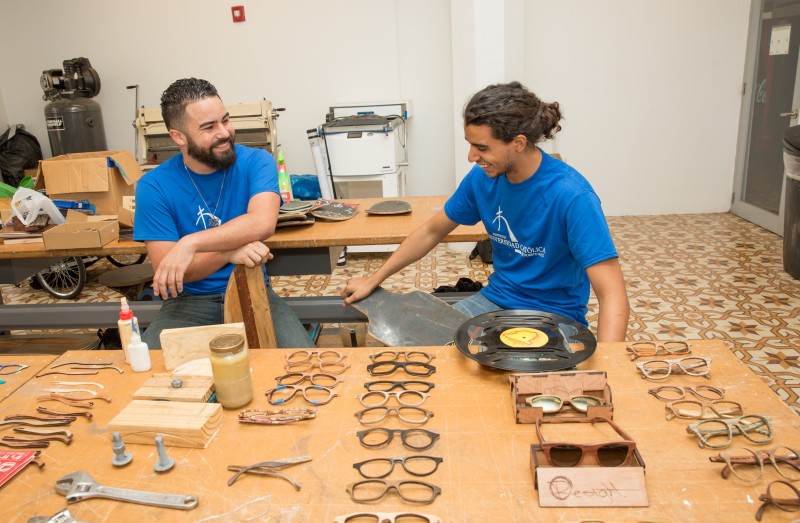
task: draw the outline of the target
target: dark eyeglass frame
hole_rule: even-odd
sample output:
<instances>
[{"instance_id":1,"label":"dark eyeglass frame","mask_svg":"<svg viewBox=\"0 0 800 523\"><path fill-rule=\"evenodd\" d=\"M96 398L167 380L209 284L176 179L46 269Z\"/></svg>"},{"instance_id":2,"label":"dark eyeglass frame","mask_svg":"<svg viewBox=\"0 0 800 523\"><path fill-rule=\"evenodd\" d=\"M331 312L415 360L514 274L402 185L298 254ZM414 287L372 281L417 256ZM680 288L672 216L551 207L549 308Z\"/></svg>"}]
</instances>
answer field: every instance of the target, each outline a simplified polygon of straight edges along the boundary
<instances>
[{"instance_id":1,"label":"dark eyeglass frame","mask_svg":"<svg viewBox=\"0 0 800 523\"><path fill-rule=\"evenodd\" d=\"M363 385L369 392L380 391L388 392L398 388L405 390L411 390L421 392L428 392L436 386L433 382L411 380L403 381L398 381L380 380L378 381L368 382ZM407 384L414 384L425 385L425 390L419 389L408 388ZM379 389L374 387L378 385L390 385L390 387L385 389Z\"/></svg>"},{"instance_id":2,"label":"dark eyeglass frame","mask_svg":"<svg viewBox=\"0 0 800 523\"><path fill-rule=\"evenodd\" d=\"M686 429L687 433L695 435L698 439L699 448L722 449L726 448L731 444L733 436L741 434L747 439L756 444L765 444L772 440L773 435L770 415L755 415L751 414L728 419L703 420L689 425ZM722 444L713 444L709 442L709 437L727 435L727 441ZM753 432L765 436L766 439L755 439L751 436ZM724 425L725 429L716 427L717 423Z\"/></svg>"},{"instance_id":3,"label":"dark eyeglass frame","mask_svg":"<svg viewBox=\"0 0 800 523\"><path fill-rule=\"evenodd\" d=\"M406 362L429 363L435 358L435 355L422 351L398 351L387 350L369 355L370 359L375 363L382 362L397 362L401 357L405 359ZM411 358L420 355L423 361Z\"/></svg>"},{"instance_id":4,"label":"dark eyeglass frame","mask_svg":"<svg viewBox=\"0 0 800 523\"><path fill-rule=\"evenodd\" d=\"M740 450L748 452L751 456L734 456L729 452L724 452L716 456L709 457L709 461L717 463L726 463L720 473L723 479L727 479L731 475L745 482L756 482L763 476L764 470L764 463L771 463L778 473L783 477L789 481L795 481L800 480L800 454L795 450L789 447L776 447L770 450L755 450L744 446ZM750 478L738 475L733 465L757 465L759 469L758 477ZM784 463L792 467L798 471L798 475L793 477L786 475L784 471L778 466L778 462ZM778 452L783 450L789 451L792 454L786 455L778 455Z\"/></svg>"},{"instance_id":5,"label":"dark eyeglass frame","mask_svg":"<svg viewBox=\"0 0 800 523\"><path fill-rule=\"evenodd\" d=\"M756 513L755 518L757 521L761 521L764 511L769 505L773 505L786 512L795 512L800 510L800 491L793 485L789 482L784 480L777 480L770 483L767 487L766 493L759 496L759 500L763 503ZM774 497L771 492L772 488L775 484L780 484L784 485L793 491L796 496L794 499L778 498Z\"/></svg>"},{"instance_id":6,"label":"dark eyeglass frame","mask_svg":"<svg viewBox=\"0 0 800 523\"><path fill-rule=\"evenodd\" d=\"M581 395L568 398L564 398L554 395L537 395L526 398L525 401L529 406L541 408L544 413L552 413L559 412L568 406L574 410L583 413L587 412L589 407L596 407L606 405L603 399L594 396L586 395ZM559 401L559 406L556 410L551 409L547 409L543 406L534 404L538 402L551 399ZM587 405L587 408L582 408L575 404L575 400L582 399L584 398L589 399L592 405Z\"/></svg>"},{"instance_id":7,"label":"dark eyeglass frame","mask_svg":"<svg viewBox=\"0 0 800 523\"><path fill-rule=\"evenodd\" d=\"M27 369L29 366L25 364L11 363L13 364L0 364L0 375L10 375L18 373L25 369ZM16 368L15 370L7 371L5 370L9 368Z\"/></svg>"},{"instance_id":8,"label":"dark eyeglass frame","mask_svg":"<svg viewBox=\"0 0 800 523\"><path fill-rule=\"evenodd\" d=\"M397 463L400 463L404 470L411 475L418 477L423 477L431 475L438 470L439 465L443 462L444 458L424 455L414 455L401 458L378 458L366 460L352 465L359 473L363 477L367 479L381 479L390 475L393 471ZM388 463L389 467L388 472L379 476L370 476L364 473L362 469L365 465L372 464L379 462L383 462ZM406 467L406 463L412 461L420 461L418 460L433 461L433 467L431 471L423 474L420 474Z\"/></svg>"},{"instance_id":9,"label":"dark eyeglass frame","mask_svg":"<svg viewBox=\"0 0 800 523\"><path fill-rule=\"evenodd\" d=\"M586 420L577 418L569 422L581 422L594 424L598 422L607 423L623 440L612 441L596 444L587 444L567 442L547 442L544 438L541 431L542 419L538 418L536 421L536 431L540 446L548 462L551 466L564 467L555 463L551 457L551 452L554 448L563 447L570 447L582 450L579 460L575 463L569 466L576 467L580 465L588 455L593 455L596 463L601 466L608 467L626 466L629 463L636 450L636 442L620 427L609 419L600 417L596 417ZM605 447L617 445L627 447L626 455L623 461L617 465L607 465L602 462L600 458L599 450Z\"/></svg>"},{"instance_id":10,"label":"dark eyeglass frame","mask_svg":"<svg viewBox=\"0 0 800 523\"><path fill-rule=\"evenodd\" d=\"M664 385L653 389L649 389L648 393L662 401L669 402L683 400L686 396L686 391L701 399L711 401L725 399L725 393L724 389L707 385L701 385L688 387L684 387ZM674 398L667 398L662 396L661 393L667 390L677 392L681 396ZM709 396L701 394L701 389L710 392L717 396Z\"/></svg>"},{"instance_id":11,"label":"dark eyeglass frame","mask_svg":"<svg viewBox=\"0 0 800 523\"><path fill-rule=\"evenodd\" d=\"M324 405L330 402L335 397L339 395L330 388L316 385L301 386L295 385L279 385L272 389L268 390L265 394L268 400L271 405L281 405L287 403L296 396L298 392L302 392L302 396L305 401L312 405ZM320 400L310 399L307 395L308 389L315 390L322 390L328 393L327 398ZM292 391L287 397L283 398L273 399L274 393L286 390Z\"/></svg>"},{"instance_id":12,"label":"dark eyeglass frame","mask_svg":"<svg viewBox=\"0 0 800 523\"><path fill-rule=\"evenodd\" d=\"M357 398L363 407L380 407L386 405L390 397L395 397L398 403L404 406L418 406L424 403L430 394L423 392L411 390L404 390L399 392L377 391L371 391L358 395ZM376 403L366 403L367 398L383 398ZM419 398L419 401L410 400L409 398Z\"/></svg>"},{"instance_id":13,"label":"dark eyeglass frame","mask_svg":"<svg viewBox=\"0 0 800 523\"><path fill-rule=\"evenodd\" d=\"M441 494L441 488L437 486L424 482L416 480L410 480L388 481L381 479L368 479L353 483L347 486L347 492L353 502L361 503L377 501L383 498L390 490L394 490L398 494L400 498L409 503L428 504L432 503L436 497ZM400 488L404 485L412 485L423 486L430 490L430 497L423 500L410 498L406 497ZM384 486L384 490L379 495L372 497L365 497L363 498L357 497L357 490L360 485L379 484Z\"/></svg>"},{"instance_id":14,"label":"dark eyeglass frame","mask_svg":"<svg viewBox=\"0 0 800 523\"><path fill-rule=\"evenodd\" d=\"M339 378L331 374L321 373L309 373L291 372L276 378L277 385L297 385L309 380L312 385L317 385L329 388L333 388L344 381ZM333 380L333 384L318 383L322 377L325 380Z\"/></svg>"},{"instance_id":15,"label":"dark eyeglass frame","mask_svg":"<svg viewBox=\"0 0 800 523\"><path fill-rule=\"evenodd\" d=\"M626 347L626 351L630 356L631 361L635 360L640 357L651 357L665 354L668 355L674 355L691 354L691 350L687 342L681 341L652 342L648 341L638 341L630 344Z\"/></svg>"},{"instance_id":16,"label":"dark eyeglass frame","mask_svg":"<svg viewBox=\"0 0 800 523\"><path fill-rule=\"evenodd\" d=\"M407 374L411 376L419 376L424 377L429 376L436 371L436 367L428 363L418 362L412 362L383 361L374 363L368 365L367 369L370 374L374 376L381 376L393 374L397 369L401 369ZM414 367L421 367L423 371L414 370Z\"/></svg>"},{"instance_id":17,"label":"dark eyeglass frame","mask_svg":"<svg viewBox=\"0 0 800 523\"><path fill-rule=\"evenodd\" d=\"M442 523L441 518L437 516L415 512L403 511L405 512L395 512L391 513L385 512L358 512L335 517L333 523L349 523L357 518L371 517L376 523L397 523L397 518L401 517L405 518L409 517L413 517L421 521L421 523Z\"/></svg>"},{"instance_id":18,"label":"dark eyeglass frame","mask_svg":"<svg viewBox=\"0 0 800 523\"><path fill-rule=\"evenodd\" d=\"M404 406L395 407L379 406L370 407L354 413L360 423L366 425L378 423L388 418L391 413L395 413L399 419L407 423L420 425L426 423L430 418L434 416L434 412L415 406ZM369 421L364 420L365 415L379 412L384 411L383 416L377 419ZM407 418L404 414L410 411L422 414L423 418L419 420Z\"/></svg>"},{"instance_id":19,"label":"dark eyeglass frame","mask_svg":"<svg viewBox=\"0 0 800 523\"><path fill-rule=\"evenodd\" d=\"M740 417L744 415L744 408L740 403L730 400L724 400L702 401L687 399L682 399L669 402L665 404L666 419L670 420L674 418L684 419L707 420L711 419ZM689 415L679 409L681 404L697 406L700 408L700 416ZM720 408L722 404L727 404L737 409L733 411ZM707 416L707 412L713 414Z\"/></svg>"},{"instance_id":20,"label":"dark eyeglass frame","mask_svg":"<svg viewBox=\"0 0 800 523\"><path fill-rule=\"evenodd\" d=\"M394 434L399 434L403 446L410 450L417 451L423 451L432 448L440 436L438 433L419 428L405 429L389 429L377 427L356 432L356 434L363 447L376 449L388 446L394 438ZM409 445L407 440L409 435L423 433L431 441L425 446L415 446ZM384 433L386 437L385 440L375 444L368 444L363 440L370 435L378 432Z\"/></svg>"},{"instance_id":21,"label":"dark eyeglass frame","mask_svg":"<svg viewBox=\"0 0 800 523\"><path fill-rule=\"evenodd\" d=\"M700 356L689 356L673 360L661 359L649 360L645 362L636 363L636 367L640 370L643 379L648 379L656 381L667 379L670 375L682 373L691 376L703 377L707 379L711 379L711 358ZM668 367L658 367L647 369L655 363L666 363ZM687 363L685 366L681 363L687 360L702 360L702 363ZM692 372L692 368L704 367L704 372ZM663 369L667 371L662 374Z\"/></svg>"}]
</instances>

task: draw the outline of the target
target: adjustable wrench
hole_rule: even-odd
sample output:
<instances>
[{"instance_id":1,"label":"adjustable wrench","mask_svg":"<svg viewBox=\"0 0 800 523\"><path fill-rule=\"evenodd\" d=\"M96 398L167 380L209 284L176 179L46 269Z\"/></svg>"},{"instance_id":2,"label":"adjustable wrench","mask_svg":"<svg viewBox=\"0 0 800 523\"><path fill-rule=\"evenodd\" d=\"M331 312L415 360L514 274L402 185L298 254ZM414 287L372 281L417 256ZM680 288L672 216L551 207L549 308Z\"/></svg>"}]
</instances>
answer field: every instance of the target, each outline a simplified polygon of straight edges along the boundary
<instances>
[{"instance_id":1,"label":"adjustable wrench","mask_svg":"<svg viewBox=\"0 0 800 523\"><path fill-rule=\"evenodd\" d=\"M95 482L86 472L76 471L61 478L56 482L55 491L60 494L66 496L67 503L75 503L90 498L103 498L146 505L187 510L195 508L200 500L196 497L172 494L166 494L103 486Z\"/></svg>"}]
</instances>

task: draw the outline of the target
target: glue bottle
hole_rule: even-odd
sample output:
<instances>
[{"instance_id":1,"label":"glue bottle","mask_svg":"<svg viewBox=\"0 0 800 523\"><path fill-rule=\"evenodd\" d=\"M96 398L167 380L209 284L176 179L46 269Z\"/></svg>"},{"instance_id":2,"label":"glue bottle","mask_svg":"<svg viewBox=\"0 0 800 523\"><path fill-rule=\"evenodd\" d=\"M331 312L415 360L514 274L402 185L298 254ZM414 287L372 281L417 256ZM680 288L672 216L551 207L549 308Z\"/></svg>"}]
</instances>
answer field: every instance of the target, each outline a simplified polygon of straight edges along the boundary
<instances>
[{"instance_id":1,"label":"glue bottle","mask_svg":"<svg viewBox=\"0 0 800 523\"><path fill-rule=\"evenodd\" d=\"M131 336L131 340L128 346L128 351L130 359L131 369L135 372L144 372L151 369L151 363L148 345L141 340L140 336L137 332L133 332Z\"/></svg>"},{"instance_id":2,"label":"glue bottle","mask_svg":"<svg viewBox=\"0 0 800 523\"><path fill-rule=\"evenodd\" d=\"M138 321L133 312L129 307L126 297L121 297L121 310L119 314L118 326L122 347L125 357L125 362L130 364L130 359L128 351L128 346L131 342L132 333L139 330Z\"/></svg>"},{"instance_id":3,"label":"glue bottle","mask_svg":"<svg viewBox=\"0 0 800 523\"><path fill-rule=\"evenodd\" d=\"M279 150L277 158L278 166L278 181L281 198L284 204L289 203L293 197L290 177L286 170L285 158L282 150Z\"/></svg>"}]
</instances>

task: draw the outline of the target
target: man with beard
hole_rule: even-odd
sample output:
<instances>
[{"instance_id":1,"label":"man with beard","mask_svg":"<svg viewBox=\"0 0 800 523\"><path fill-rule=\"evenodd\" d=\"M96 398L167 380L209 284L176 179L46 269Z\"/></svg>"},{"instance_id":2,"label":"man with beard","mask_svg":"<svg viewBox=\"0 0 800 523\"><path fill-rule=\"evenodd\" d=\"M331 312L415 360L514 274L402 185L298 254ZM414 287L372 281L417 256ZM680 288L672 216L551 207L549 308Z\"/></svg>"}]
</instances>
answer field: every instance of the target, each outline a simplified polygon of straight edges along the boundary
<instances>
[{"instance_id":1,"label":"man with beard","mask_svg":"<svg viewBox=\"0 0 800 523\"><path fill-rule=\"evenodd\" d=\"M143 338L150 348L160 348L159 334L164 329L217 324L223 323L223 299L229 278L236 263L254 268L273 257L263 241L274 233L280 204L276 162L266 151L234 144L235 131L227 111L214 86L204 80L191 78L178 80L168 87L161 97L162 116L170 135L181 151L143 177L137 183L134 240L144 242L154 269L153 292L165 300L158 315L144 333ZM278 346L311 348L315 346L294 312L268 286L267 290Z\"/></svg>"},{"instance_id":2,"label":"man with beard","mask_svg":"<svg viewBox=\"0 0 800 523\"><path fill-rule=\"evenodd\" d=\"M482 220L492 240L494 271L486 288L454 305L471 316L506 309L532 309L558 314L587 325L585 317L591 284L599 303L597 330L598 342L620 342L625 340L629 311L629 304L617 254L598 198L588 181L574 169L542 151L536 144L545 139L552 139L560 129L561 114L558 103L545 103L518 82L489 86L474 95L464 109L465 137L470 146L468 160L475 164L441 211L409 236L377 272L369 277L352 279L340 293L346 306L366 297L389 276L424 256L460 224L472 225Z\"/></svg>"}]
</instances>

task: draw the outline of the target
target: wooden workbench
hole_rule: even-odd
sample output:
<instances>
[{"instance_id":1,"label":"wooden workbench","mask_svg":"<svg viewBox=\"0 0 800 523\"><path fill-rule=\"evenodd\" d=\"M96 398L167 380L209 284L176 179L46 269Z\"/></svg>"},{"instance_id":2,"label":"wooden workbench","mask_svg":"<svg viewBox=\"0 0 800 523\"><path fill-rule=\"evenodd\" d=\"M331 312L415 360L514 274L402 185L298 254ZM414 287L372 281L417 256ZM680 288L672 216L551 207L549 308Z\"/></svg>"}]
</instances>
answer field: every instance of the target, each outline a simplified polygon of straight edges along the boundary
<instances>
[{"instance_id":1,"label":"wooden workbench","mask_svg":"<svg viewBox=\"0 0 800 523\"><path fill-rule=\"evenodd\" d=\"M9 396L26 382L31 379L43 369L56 359L56 355L52 354L30 355L12 354L10 355L0 355L0 364L25 364L29 367L17 373L5 375L0 375L0 379L6 383L0 384L0 403Z\"/></svg>"},{"instance_id":2,"label":"wooden workbench","mask_svg":"<svg viewBox=\"0 0 800 523\"><path fill-rule=\"evenodd\" d=\"M168 448L168 454L176 460L175 469L161 476L152 471L156 456L154 446L128 444L134 462L122 469L111 466L112 448L106 426L150 373L164 371L159 352L153 350L153 372L142 373L103 371L94 381L102 380L113 403L97 402L92 423L80 418L71 426L76 438L69 447L55 441L44 453L45 469L28 468L1 489L0 521L25 522L33 515L51 515L66 506L64 498L53 492L54 481L66 474L83 469L102 485L199 496L199 506L191 511L172 510L94 499L69 506L76 519L94 522L190 522L227 512L255 498L268 497L257 506L271 510L261 521L331 522L335 516L366 510L386 512L406 510L438 515L446 522L549 521L752 521L759 504L758 497L778 475L769 469L755 486L720 478L721 465L708 462L708 457L720 452L700 449L695 438L684 433L688 422L664 420L664 404L646 393L658 384L641 379L621 344L601 344L594 356L579 368L606 371L613 394L614 420L634 437L645 462L649 508L540 508L529 468L529 446L537 442L534 425L515 425L507 373L483 368L451 347L421 349L435 353L437 372L428 378L437 385L423 406L436 414L423 428L441 433L441 438L427 454L445 458L437 473L423 479L441 487L442 495L431 505L415 506L403 503L393 493L377 504L359 505L350 501L345 486L361 478L351 464L374 457L398 457L412 454L395 441L382 450L361 448L355 433L363 428L353 415L362 408L354 396L364 392L363 382L378 379L408 380L401 371L388 378L371 378L365 370L374 348L348 349L351 366L337 390L339 397L319 409L317 419L284 426L243 425L236 422L237 411L226 411L222 428L206 449ZM741 401L747 413L769 414L773 419L774 439L767 449L782 445L800 448L799 418L719 341L691 342L694 354L712 357L712 380L683 376L669 377L667 385L708 384L725 388L729 399ZM303 485L299 493L284 479L247 475L228 488L228 465L241 465L307 454L314 460L284 470ZM256 396L249 408L269 408L263 393L283 371L285 350L262 350L250 352ZM2 404L4 414L35 412L39 391L61 377L52 376L28 381ZM87 351L66 353L58 361L123 361L121 352ZM768 507L763 521L791 521L794 515ZM396 419L381 425L390 428L411 428ZM397 469L388 479L410 477ZM734 447L748 444L735 437ZM288 405L305 406L298 398Z\"/></svg>"}]
</instances>

